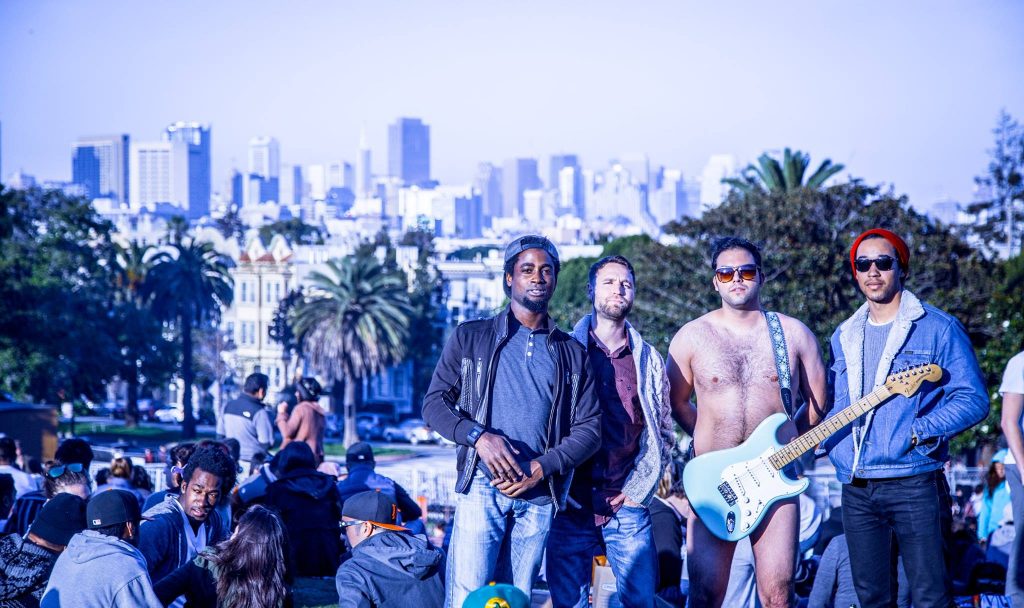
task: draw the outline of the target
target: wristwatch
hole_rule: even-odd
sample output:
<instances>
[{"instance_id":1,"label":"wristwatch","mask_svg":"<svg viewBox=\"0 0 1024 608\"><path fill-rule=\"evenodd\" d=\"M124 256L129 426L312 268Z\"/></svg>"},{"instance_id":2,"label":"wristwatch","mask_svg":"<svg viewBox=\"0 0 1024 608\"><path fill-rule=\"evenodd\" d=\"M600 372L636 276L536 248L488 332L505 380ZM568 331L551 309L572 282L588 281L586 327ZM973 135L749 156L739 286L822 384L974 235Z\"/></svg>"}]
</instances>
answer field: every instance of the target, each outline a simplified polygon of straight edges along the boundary
<instances>
[{"instance_id":1,"label":"wristwatch","mask_svg":"<svg viewBox=\"0 0 1024 608\"><path fill-rule=\"evenodd\" d=\"M476 424L467 435L466 438L467 443L471 446L473 446L484 432L486 432L486 428L480 424Z\"/></svg>"}]
</instances>

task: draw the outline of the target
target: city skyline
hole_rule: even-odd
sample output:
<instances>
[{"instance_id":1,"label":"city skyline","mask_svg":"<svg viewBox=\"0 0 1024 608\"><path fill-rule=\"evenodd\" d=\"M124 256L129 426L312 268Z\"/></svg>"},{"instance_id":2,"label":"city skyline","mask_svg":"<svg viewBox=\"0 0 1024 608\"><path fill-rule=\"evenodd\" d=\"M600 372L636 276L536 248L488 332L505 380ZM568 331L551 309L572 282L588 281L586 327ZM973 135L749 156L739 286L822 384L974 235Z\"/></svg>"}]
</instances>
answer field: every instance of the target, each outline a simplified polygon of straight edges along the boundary
<instances>
[{"instance_id":1,"label":"city skyline","mask_svg":"<svg viewBox=\"0 0 1024 608\"><path fill-rule=\"evenodd\" d=\"M583 167L604 167L613 158L644 156L691 179L699 177L712 154L732 154L741 168L762 152L790 146L810 153L815 164L826 158L847 165L842 174L893 185L924 210L939 200L969 201L974 177L985 171L992 128L1001 107L1020 118L1024 110L1024 83L1012 77L1024 51L1024 7L1015 3L964 6L949 2L822 6L810 2L773 7L750 4L729 8L659 3L627 8L609 4L478 6L396 4L388 7L315 5L300 13L269 4L165 7L101 2L83 5L5 3L0 11L0 88L18 93L0 96L0 119L3 123L3 178L20 168L42 180L72 178L67 148L79 138L99 133L127 133L135 141L154 141L163 126L180 120L207 123L218 133L212 148L212 188L223 193L230 169L247 170L248 141L259 134L278 139L282 165L307 165L339 160L358 165L360 132L365 127L375 175L387 173L387 127L398 117L418 117L431 127L431 177L445 184L470 184L481 163L574 153ZM189 13L194 31L152 27L180 13ZM101 70L87 69L115 49L117 61Z\"/></svg>"}]
</instances>

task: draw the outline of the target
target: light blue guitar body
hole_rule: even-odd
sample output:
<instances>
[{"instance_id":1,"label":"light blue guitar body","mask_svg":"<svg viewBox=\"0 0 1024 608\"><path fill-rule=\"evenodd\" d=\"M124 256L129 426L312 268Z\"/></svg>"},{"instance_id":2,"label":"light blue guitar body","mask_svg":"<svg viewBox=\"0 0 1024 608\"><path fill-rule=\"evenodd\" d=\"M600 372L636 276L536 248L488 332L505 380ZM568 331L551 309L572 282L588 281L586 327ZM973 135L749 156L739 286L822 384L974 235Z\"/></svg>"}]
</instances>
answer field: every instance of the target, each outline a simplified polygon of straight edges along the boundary
<instances>
[{"instance_id":1,"label":"light blue guitar body","mask_svg":"<svg viewBox=\"0 0 1024 608\"><path fill-rule=\"evenodd\" d=\"M683 477L685 491L690 504L703 524L716 536L724 540L737 541L747 536L755 530L773 503L802 493L810 485L807 479L792 480L769 461L769 457L783 446L775 439L781 426L789 420L785 414L776 413L762 421L747 440L737 447L707 453L696 457L686 464Z\"/></svg>"}]
</instances>

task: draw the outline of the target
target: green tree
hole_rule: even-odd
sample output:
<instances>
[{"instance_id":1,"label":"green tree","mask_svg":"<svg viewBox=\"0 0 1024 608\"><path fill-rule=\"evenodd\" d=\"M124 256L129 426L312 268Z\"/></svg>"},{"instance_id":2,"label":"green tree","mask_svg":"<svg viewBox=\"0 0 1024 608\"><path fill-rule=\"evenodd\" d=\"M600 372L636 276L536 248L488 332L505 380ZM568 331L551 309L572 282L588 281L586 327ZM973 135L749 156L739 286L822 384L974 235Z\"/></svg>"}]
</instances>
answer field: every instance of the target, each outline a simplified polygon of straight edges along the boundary
<instances>
[{"instance_id":1,"label":"green tree","mask_svg":"<svg viewBox=\"0 0 1024 608\"><path fill-rule=\"evenodd\" d=\"M288 369L289 360L297 363L302 356L299 343L290 324L290 319L292 311L297 304L302 301L303 295L301 290L293 288L279 303L274 313L272 321L268 329L268 338L283 347L283 361L285 365L285 377L290 379L292 377Z\"/></svg>"},{"instance_id":2,"label":"green tree","mask_svg":"<svg viewBox=\"0 0 1024 608\"><path fill-rule=\"evenodd\" d=\"M344 380L345 446L358 441L355 419L355 387L361 379L403 358L406 352L411 309L403 273L388 270L375 256L362 254L329 261L325 272L314 272L309 275L310 285L304 300L295 306L292 316L292 326L310 365L330 381Z\"/></svg>"},{"instance_id":3,"label":"green tree","mask_svg":"<svg viewBox=\"0 0 1024 608\"><path fill-rule=\"evenodd\" d=\"M231 206L228 211L222 216L216 219L214 222L219 232L227 239L235 239L241 241L247 228L234 205Z\"/></svg>"},{"instance_id":4,"label":"green tree","mask_svg":"<svg viewBox=\"0 0 1024 608\"><path fill-rule=\"evenodd\" d=\"M280 220L260 227L259 234L264 243L269 243L275 234L282 234L290 243L297 244L315 245L324 243L324 235L320 228L304 223L300 218L293 218L286 220Z\"/></svg>"},{"instance_id":5,"label":"green tree","mask_svg":"<svg viewBox=\"0 0 1024 608\"><path fill-rule=\"evenodd\" d=\"M57 190L13 190L0 187L0 386L20 398L58 403L62 394L74 399L81 395L97 398L102 393L103 385L115 372L118 355L113 333L112 271L110 261L114 256L113 225L98 216L90 203L84 199L68 196Z\"/></svg>"},{"instance_id":6,"label":"green tree","mask_svg":"<svg viewBox=\"0 0 1024 608\"><path fill-rule=\"evenodd\" d=\"M115 336L119 351L118 375L125 381L127 387L125 420L128 427L136 426L138 419L138 401L140 384L144 381L151 384L161 383L167 380L174 371L174 343L151 308L152 300L151 293L146 287L147 275L151 267L151 259L155 251L153 247L133 241L126 246L116 246L115 280L116 290L113 311Z\"/></svg>"},{"instance_id":7,"label":"green tree","mask_svg":"<svg viewBox=\"0 0 1024 608\"><path fill-rule=\"evenodd\" d=\"M195 421L192 405L192 388L194 380L192 330L197 326L216 323L223 307L229 306L233 297L233 281L228 272L230 260L215 251L211 243L201 243L191 240L174 244L169 251L162 251L154 256L147 287L154 300L154 310L159 318L176 325L180 333L182 344L182 360L180 370L184 386L182 401L184 413L183 435L186 439L195 438Z\"/></svg>"},{"instance_id":8,"label":"green tree","mask_svg":"<svg viewBox=\"0 0 1024 608\"><path fill-rule=\"evenodd\" d=\"M990 254L1002 253L1007 258L1023 253L1024 249L1013 250L1012 244L1016 241L1024 242L1021 234L1024 229L1024 128L1004 110L1000 115L993 133L995 137L994 146L989 152L990 161L985 175L975 178L982 198L966 206L965 210L975 218L967 229L985 248Z\"/></svg>"},{"instance_id":9,"label":"green tree","mask_svg":"<svg viewBox=\"0 0 1024 608\"><path fill-rule=\"evenodd\" d=\"M414 269L410 297L411 312L410 317L410 326L416 329L410 333L407 345L408 349L407 358L411 361L413 381L412 392L413 403L420 403L427 390L442 348L445 328L444 295L442 284L438 279L438 273L431 261L436 253L432 233L420 230L406 232L400 244L406 246L415 246L418 252L416 265Z\"/></svg>"},{"instance_id":10,"label":"green tree","mask_svg":"<svg viewBox=\"0 0 1024 608\"><path fill-rule=\"evenodd\" d=\"M845 167L841 164L833 164L830 159L825 159L804 183L804 176L810 162L810 155L800 151L793 151L786 147L781 162L766 152L758 158L758 165L748 165L741 173L740 178L726 178L721 181L745 193L761 192L784 193L803 188L819 190L829 178L838 173Z\"/></svg>"}]
</instances>

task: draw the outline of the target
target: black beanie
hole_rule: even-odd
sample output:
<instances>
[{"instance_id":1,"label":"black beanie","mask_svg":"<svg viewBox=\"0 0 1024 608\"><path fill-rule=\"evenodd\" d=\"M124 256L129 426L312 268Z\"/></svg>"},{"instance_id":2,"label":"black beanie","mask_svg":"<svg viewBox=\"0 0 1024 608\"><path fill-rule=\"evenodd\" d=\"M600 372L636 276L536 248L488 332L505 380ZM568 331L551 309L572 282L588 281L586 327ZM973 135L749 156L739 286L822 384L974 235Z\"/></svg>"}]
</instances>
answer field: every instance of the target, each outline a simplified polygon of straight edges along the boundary
<instances>
[{"instance_id":1,"label":"black beanie","mask_svg":"<svg viewBox=\"0 0 1024 608\"><path fill-rule=\"evenodd\" d=\"M86 501L75 495L67 493L60 493L47 501L39 512L31 526L29 532L52 544L66 546L72 537L86 528Z\"/></svg>"}]
</instances>

